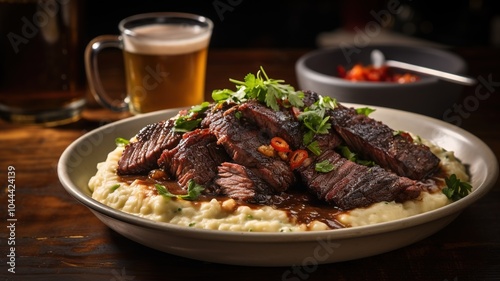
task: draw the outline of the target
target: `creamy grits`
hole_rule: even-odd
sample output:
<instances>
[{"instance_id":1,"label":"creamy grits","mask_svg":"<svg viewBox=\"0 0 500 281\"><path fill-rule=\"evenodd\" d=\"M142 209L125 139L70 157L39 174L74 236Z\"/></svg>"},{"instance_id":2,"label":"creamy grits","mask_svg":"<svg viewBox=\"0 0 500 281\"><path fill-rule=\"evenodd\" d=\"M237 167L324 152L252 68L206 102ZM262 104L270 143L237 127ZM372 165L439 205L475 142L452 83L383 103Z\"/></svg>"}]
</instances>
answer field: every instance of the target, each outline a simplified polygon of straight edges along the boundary
<instances>
[{"instance_id":1,"label":"creamy grits","mask_svg":"<svg viewBox=\"0 0 500 281\"><path fill-rule=\"evenodd\" d=\"M106 205L118 210L155 221L171 223L188 227L228 231L261 232L288 232L326 230L330 228L323 222L315 221L305 224L297 223L294 219L289 217L287 211L275 209L270 206L263 206L256 208L238 204L232 199L201 201L191 201L168 198L157 194L155 187L140 180L129 182L121 181L116 172L118 161L123 151L124 147L118 147L108 154L106 161L97 164L97 173L89 180L89 187L92 192L92 198ZM439 208L452 202L431 182L427 191L423 191L418 198L401 203L391 202L382 202L376 203L366 208L359 208L340 213L336 219L346 227L353 227L378 223L404 218ZM447 175L455 174L461 181L470 181L464 165L454 156L453 152L445 150L413 134L414 139L430 147L433 153L441 159L442 168Z\"/></svg>"}]
</instances>

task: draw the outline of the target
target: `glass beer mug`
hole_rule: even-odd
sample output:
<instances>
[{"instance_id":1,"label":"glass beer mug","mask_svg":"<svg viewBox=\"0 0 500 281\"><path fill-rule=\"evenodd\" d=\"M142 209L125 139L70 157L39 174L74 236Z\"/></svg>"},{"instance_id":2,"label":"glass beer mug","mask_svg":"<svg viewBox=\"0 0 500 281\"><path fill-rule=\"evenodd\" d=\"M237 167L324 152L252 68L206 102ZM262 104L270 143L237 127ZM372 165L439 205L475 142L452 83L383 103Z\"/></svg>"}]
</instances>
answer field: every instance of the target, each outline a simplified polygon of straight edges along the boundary
<instances>
[{"instance_id":1,"label":"glass beer mug","mask_svg":"<svg viewBox=\"0 0 500 281\"><path fill-rule=\"evenodd\" d=\"M116 111L123 111L128 110L133 114L139 114L163 109L196 105L204 101L204 97L207 51L212 31L213 25L211 20L202 16L184 13L159 12L135 15L124 19L119 23L120 36L108 35L99 36L88 44L85 53L85 64L90 90L98 102L107 108ZM98 55L101 50L110 47L122 49L124 60L127 97L123 100L112 99L106 92L99 78Z\"/></svg>"}]
</instances>

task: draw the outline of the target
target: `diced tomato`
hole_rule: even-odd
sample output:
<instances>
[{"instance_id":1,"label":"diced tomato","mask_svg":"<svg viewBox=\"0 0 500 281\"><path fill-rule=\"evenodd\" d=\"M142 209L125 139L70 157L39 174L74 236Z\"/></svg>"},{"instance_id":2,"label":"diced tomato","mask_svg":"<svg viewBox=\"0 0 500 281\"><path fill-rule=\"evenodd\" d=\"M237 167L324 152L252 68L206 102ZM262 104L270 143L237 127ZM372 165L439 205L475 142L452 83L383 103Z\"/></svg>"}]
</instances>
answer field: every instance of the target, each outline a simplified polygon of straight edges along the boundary
<instances>
[{"instance_id":1,"label":"diced tomato","mask_svg":"<svg viewBox=\"0 0 500 281\"><path fill-rule=\"evenodd\" d=\"M290 151L290 149L288 143L283 139L279 137L273 137L271 140L271 145L276 151L281 152L286 152Z\"/></svg>"},{"instance_id":2,"label":"diced tomato","mask_svg":"<svg viewBox=\"0 0 500 281\"><path fill-rule=\"evenodd\" d=\"M413 74L409 73L400 74L396 73L391 73L387 66L383 66L376 68L370 65L368 66L364 66L360 64L355 64L350 70L346 70L343 66L337 66L338 76L347 80L354 81L361 81L384 82L409 83L417 81L419 77Z\"/></svg>"},{"instance_id":3,"label":"diced tomato","mask_svg":"<svg viewBox=\"0 0 500 281\"><path fill-rule=\"evenodd\" d=\"M299 149L292 152L289 158L290 160L290 166L292 170L293 170L300 167L308 157L308 153L307 151L302 149Z\"/></svg>"}]
</instances>

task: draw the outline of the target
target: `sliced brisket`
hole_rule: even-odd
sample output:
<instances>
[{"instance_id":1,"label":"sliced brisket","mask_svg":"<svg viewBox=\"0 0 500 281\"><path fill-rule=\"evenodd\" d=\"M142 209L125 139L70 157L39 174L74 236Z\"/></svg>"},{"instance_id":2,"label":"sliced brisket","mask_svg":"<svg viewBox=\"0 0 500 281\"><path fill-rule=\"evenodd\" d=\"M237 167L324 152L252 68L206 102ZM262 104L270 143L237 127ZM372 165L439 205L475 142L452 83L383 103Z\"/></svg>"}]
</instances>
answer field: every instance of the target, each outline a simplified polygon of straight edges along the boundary
<instances>
[{"instance_id":1,"label":"sliced brisket","mask_svg":"<svg viewBox=\"0 0 500 281\"><path fill-rule=\"evenodd\" d=\"M440 161L430 150L427 146L416 144L400 135L395 133L395 131L381 122L377 121L362 114L357 114L354 108L348 108L340 105L335 110L330 111L331 121L335 129L341 136L350 148L365 158L373 160L382 167L390 169L399 175L418 180L422 179L437 169Z\"/></svg>"},{"instance_id":2,"label":"sliced brisket","mask_svg":"<svg viewBox=\"0 0 500 281\"><path fill-rule=\"evenodd\" d=\"M260 128L271 137L277 136L282 138L289 144L292 149L304 148L303 141L304 131L300 122L296 118L291 109L283 108L279 111L276 111L256 101L249 101L239 106L238 109L246 119ZM314 139L322 150L333 148L339 145L342 141L339 135L335 131L331 130L329 134L317 134Z\"/></svg>"},{"instance_id":3,"label":"sliced brisket","mask_svg":"<svg viewBox=\"0 0 500 281\"><path fill-rule=\"evenodd\" d=\"M158 168L157 161L163 151L164 150L173 148L178 144L182 137L182 134L176 133L172 130L174 124L174 120L164 120L147 126L140 130L136 137L137 141L136 142L132 142L126 146L118 163L118 167L117 171L118 175L135 175L146 174L151 170Z\"/></svg>"},{"instance_id":4,"label":"sliced brisket","mask_svg":"<svg viewBox=\"0 0 500 281\"><path fill-rule=\"evenodd\" d=\"M396 201L398 202L413 199L419 196L421 189L416 186L416 182L404 177L400 177L393 173L387 171L379 166L369 167L357 164L342 157L332 150L328 150L313 160L311 164L305 167L301 167L299 170L303 183L320 199L333 204L344 210L368 206L373 203L385 201ZM327 173L317 172L314 164L326 160L334 165L334 170Z\"/></svg>"},{"instance_id":5,"label":"sliced brisket","mask_svg":"<svg viewBox=\"0 0 500 281\"><path fill-rule=\"evenodd\" d=\"M300 122L295 117L290 111L289 109L283 109L279 111L276 111L255 100L252 100L240 105L238 109L244 117L261 129L271 137L278 136L282 138L294 149L301 147L303 142Z\"/></svg>"},{"instance_id":6,"label":"sliced brisket","mask_svg":"<svg viewBox=\"0 0 500 281\"><path fill-rule=\"evenodd\" d=\"M184 134L183 138L175 148L171 149L165 149L158 161L159 167L169 173L171 177L175 178L181 187L187 187L189 180L193 179L196 183L204 186L208 192L217 193L217 188L213 186L213 182L218 172L218 166L225 161L230 161L229 157L222 146L217 145L217 139L210 133L208 129L200 129Z\"/></svg>"},{"instance_id":7,"label":"sliced brisket","mask_svg":"<svg viewBox=\"0 0 500 281\"><path fill-rule=\"evenodd\" d=\"M221 164L218 169L218 177L215 181L220 187L222 194L224 194L231 198L251 203L264 204L268 202L268 195L274 194L275 192L271 187L249 169L244 166L234 163L226 162Z\"/></svg>"},{"instance_id":8,"label":"sliced brisket","mask_svg":"<svg viewBox=\"0 0 500 281\"><path fill-rule=\"evenodd\" d=\"M215 114L209 117L211 120L207 122L210 130L217 138L218 144L222 145L235 163L245 166L258 176L265 182L273 188L275 192L280 192L285 190L296 181L293 173L288 164L278 158L269 157L262 155L257 148L264 144L269 144L270 140L268 136L261 130L243 120L238 119L237 114L237 107L233 107L220 114Z\"/></svg>"}]
</instances>

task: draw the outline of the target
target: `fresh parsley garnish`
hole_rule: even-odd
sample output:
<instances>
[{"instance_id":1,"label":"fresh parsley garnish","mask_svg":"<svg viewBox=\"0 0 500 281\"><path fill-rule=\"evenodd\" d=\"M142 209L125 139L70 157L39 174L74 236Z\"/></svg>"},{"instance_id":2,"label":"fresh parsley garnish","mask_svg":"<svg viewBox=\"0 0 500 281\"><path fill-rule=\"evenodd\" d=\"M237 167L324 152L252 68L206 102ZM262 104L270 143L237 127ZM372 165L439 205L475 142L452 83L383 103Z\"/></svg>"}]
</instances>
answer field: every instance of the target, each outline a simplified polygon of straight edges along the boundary
<instances>
[{"instance_id":1,"label":"fresh parsley garnish","mask_svg":"<svg viewBox=\"0 0 500 281\"><path fill-rule=\"evenodd\" d=\"M318 142L316 141L311 141L313 142L308 142L310 143L306 146L313 154L317 155L320 155L321 153L321 149Z\"/></svg>"},{"instance_id":2,"label":"fresh parsley garnish","mask_svg":"<svg viewBox=\"0 0 500 281\"><path fill-rule=\"evenodd\" d=\"M115 184L111 186L110 189L110 193L112 193L122 185L119 184Z\"/></svg>"},{"instance_id":3,"label":"fresh parsley garnish","mask_svg":"<svg viewBox=\"0 0 500 281\"><path fill-rule=\"evenodd\" d=\"M284 80L269 79L262 66L256 75L250 73L245 76L244 81L233 79L229 79L232 83L236 84L236 92L228 89L216 90L212 91L212 97L214 101L219 103L230 102L241 103L251 99L255 99L266 104L269 107L276 111L280 109L280 105L287 107L289 106L302 107L304 106L303 101L304 93L301 91L297 91L290 85L284 84Z\"/></svg>"},{"instance_id":4,"label":"fresh parsley garnish","mask_svg":"<svg viewBox=\"0 0 500 281\"><path fill-rule=\"evenodd\" d=\"M328 134L331 127L331 123L329 121L329 117L326 113L327 110L333 110L337 105L337 100L330 97L319 96L319 100L310 106L305 108L298 116L299 122L300 120L307 129L307 131L303 138L303 142L314 154L319 155L321 152L321 150L317 144L312 146L312 150L310 146L313 142L314 144L313 139L316 134Z\"/></svg>"},{"instance_id":5,"label":"fresh parsley garnish","mask_svg":"<svg viewBox=\"0 0 500 281\"><path fill-rule=\"evenodd\" d=\"M319 172L326 173L327 173L335 169L334 165L329 162L328 160L324 160L324 161L319 162L315 164L315 170Z\"/></svg>"},{"instance_id":6,"label":"fresh parsley garnish","mask_svg":"<svg viewBox=\"0 0 500 281\"><path fill-rule=\"evenodd\" d=\"M193 130L199 126L203 118L198 118L199 114L203 113L209 108L210 104L209 102L203 102L202 104L193 106L190 109L186 114L178 117L175 121L173 130L176 132L182 132L180 133L188 132Z\"/></svg>"},{"instance_id":7,"label":"fresh parsley garnish","mask_svg":"<svg viewBox=\"0 0 500 281\"><path fill-rule=\"evenodd\" d=\"M179 195L174 194L169 191L168 191L166 187L160 184L155 184L155 186L159 195L161 195L165 197L176 198L187 200L196 200L201 193L204 189L204 187L198 184L191 179L188 183L187 194Z\"/></svg>"},{"instance_id":8,"label":"fresh parsley garnish","mask_svg":"<svg viewBox=\"0 0 500 281\"><path fill-rule=\"evenodd\" d=\"M337 149L339 153L340 154L347 159L358 164L366 166L371 167L375 165L375 162L370 160L360 159L357 154L351 151L348 146L342 145L337 148Z\"/></svg>"},{"instance_id":9,"label":"fresh parsley garnish","mask_svg":"<svg viewBox=\"0 0 500 281\"><path fill-rule=\"evenodd\" d=\"M471 192L472 188L472 187L469 183L461 181L461 180L457 178L455 174L452 174L449 178L445 178L445 182L447 187L443 188L442 191L448 198L454 201L456 201L466 196Z\"/></svg>"},{"instance_id":10,"label":"fresh parsley garnish","mask_svg":"<svg viewBox=\"0 0 500 281\"><path fill-rule=\"evenodd\" d=\"M327 134L329 129L331 128L331 124L328 121L330 116L325 116L325 109L320 109L318 110L308 110L301 113L298 118L303 124L310 131L315 134Z\"/></svg>"},{"instance_id":11,"label":"fresh parsley garnish","mask_svg":"<svg viewBox=\"0 0 500 281\"><path fill-rule=\"evenodd\" d=\"M362 108L357 108L355 109L357 114L365 115L366 116L370 116L368 115L375 111L376 110L368 107L364 107Z\"/></svg>"},{"instance_id":12,"label":"fresh parsley garnish","mask_svg":"<svg viewBox=\"0 0 500 281\"><path fill-rule=\"evenodd\" d=\"M121 147L128 145L130 142L130 141L124 138L119 137L115 139L115 142L116 146Z\"/></svg>"}]
</instances>

